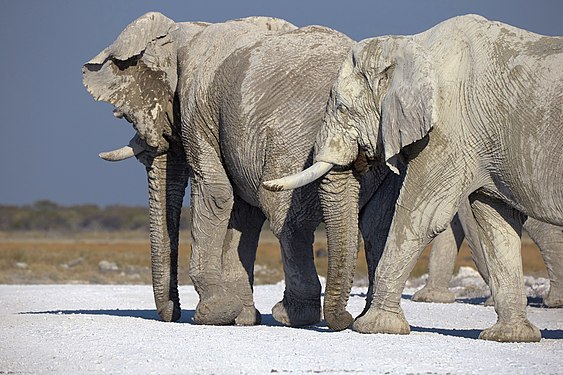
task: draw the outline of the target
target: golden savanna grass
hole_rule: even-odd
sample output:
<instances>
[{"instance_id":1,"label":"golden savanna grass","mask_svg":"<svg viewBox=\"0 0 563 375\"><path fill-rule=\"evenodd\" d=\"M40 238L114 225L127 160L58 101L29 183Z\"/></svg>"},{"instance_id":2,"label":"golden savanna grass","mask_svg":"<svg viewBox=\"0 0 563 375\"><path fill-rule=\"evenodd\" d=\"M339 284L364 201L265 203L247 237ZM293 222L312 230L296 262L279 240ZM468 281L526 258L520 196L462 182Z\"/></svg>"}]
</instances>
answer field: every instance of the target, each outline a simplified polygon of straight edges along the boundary
<instances>
[{"instance_id":1,"label":"golden savanna grass","mask_svg":"<svg viewBox=\"0 0 563 375\"><path fill-rule=\"evenodd\" d=\"M0 233L0 283L7 284L81 283L102 283L146 284L151 282L150 263L150 247L147 233L131 232L114 232L110 233L90 233L61 237L40 233L26 234ZM255 284L264 284L275 283L283 279L283 270L279 245L275 237L266 229L261 236L255 268ZM523 240L522 256L525 274L546 277L547 273L537 246L526 236ZM188 272L189 258L189 234L184 231L181 235L179 270L179 281L181 285L190 284ZM316 267L320 275L326 276L327 262L326 251L327 247L324 232L318 230L314 246ZM356 274L357 283L367 284L367 270L363 248L359 252ZM410 276L417 277L427 272L429 249L426 248ZM474 266L467 246L465 242L456 262L456 273L460 266Z\"/></svg>"}]
</instances>

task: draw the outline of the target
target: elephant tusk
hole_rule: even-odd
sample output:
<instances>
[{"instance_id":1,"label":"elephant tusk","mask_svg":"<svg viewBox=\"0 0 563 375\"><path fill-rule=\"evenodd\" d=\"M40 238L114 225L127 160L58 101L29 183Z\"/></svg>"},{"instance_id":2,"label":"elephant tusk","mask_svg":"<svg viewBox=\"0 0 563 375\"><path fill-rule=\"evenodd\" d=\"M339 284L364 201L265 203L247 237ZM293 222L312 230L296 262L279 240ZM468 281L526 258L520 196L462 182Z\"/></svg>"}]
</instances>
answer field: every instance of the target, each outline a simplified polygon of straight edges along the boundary
<instances>
[{"instance_id":1,"label":"elephant tusk","mask_svg":"<svg viewBox=\"0 0 563 375\"><path fill-rule=\"evenodd\" d=\"M265 189L273 191L291 190L308 184L318 179L331 170L334 165L330 163L319 161L308 168L298 173L275 180L266 181L262 183Z\"/></svg>"},{"instance_id":2,"label":"elephant tusk","mask_svg":"<svg viewBox=\"0 0 563 375\"><path fill-rule=\"evenodd\" d=\"M140 136L136 135L130 140L129 144L119 149L113 150L114 151L103 152L99 154L99 157L107 161L121 161L130 158L139 154L147 150L142 145L141 141Z\"/></svg>"}]
</instances>

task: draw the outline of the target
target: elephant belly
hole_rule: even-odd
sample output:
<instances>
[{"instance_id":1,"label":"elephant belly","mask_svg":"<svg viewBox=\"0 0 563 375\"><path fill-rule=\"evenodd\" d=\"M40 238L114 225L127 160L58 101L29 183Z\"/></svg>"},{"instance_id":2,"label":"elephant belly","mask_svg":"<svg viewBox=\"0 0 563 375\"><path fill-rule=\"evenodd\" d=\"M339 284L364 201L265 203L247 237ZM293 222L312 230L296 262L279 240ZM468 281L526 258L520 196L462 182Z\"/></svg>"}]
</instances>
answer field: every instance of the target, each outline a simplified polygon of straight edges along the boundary
<instances>
[{"instance_id":1,"label":"elephant belly","mask_svg":"<svg viewBox=\"0 0 563 375\"><path fill-rule=\"evenodd\" d=\"M231 181L234 192L245 201L251 205L257 207L259 206L258 195L258 190L260 185L261 167L263 163L257 155L256 148L251 142L241 142L238 141L230 143L236 143L226 148L230 151L223 153L224 160L227 173ZM244 140L249 138L240 138Z\"/></svg>"},{"instance_id":2,"label":"elephant belly","mask_svg":"<svg viewBox=\"0 0 563 375\"><path fill-rule=\"evenodd\" d=\"M563 183L560 172L554 171L550 171L549 167L537 161L529 164L521 165L514 165L493 176L493 185L485 190L496 196L514 208L527 215L536 219L556 225L563 225Z\"/></svg>"}]
</instances>

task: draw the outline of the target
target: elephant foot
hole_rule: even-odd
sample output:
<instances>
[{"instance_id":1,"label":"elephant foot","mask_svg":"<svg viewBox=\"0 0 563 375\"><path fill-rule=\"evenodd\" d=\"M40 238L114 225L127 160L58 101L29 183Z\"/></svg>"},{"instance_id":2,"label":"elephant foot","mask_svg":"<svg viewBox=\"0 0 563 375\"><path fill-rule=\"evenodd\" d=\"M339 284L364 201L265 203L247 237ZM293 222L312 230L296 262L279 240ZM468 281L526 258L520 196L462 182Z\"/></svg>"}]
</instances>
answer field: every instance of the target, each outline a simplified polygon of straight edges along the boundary
<instances>
[{"instance_id":1,"label":"elephant foot","mask_svg":"<svg viewBox=\"0 0 563 375\"><path fill-rule=\"evenodd\" d=\"M411 300L415 302L423 302L446 303L453 303L455 300L455 294L451 292L446 288L429 287L427 285L412 296Z\"/></svg>"},{"instance_id":2,"label":"elephant foot","mask_svg":"<svg viewBox=\"0 0 563 375\"><path fill-rule=\"evenodd\" d=\"M166 322L174 322L179 320L181 316L181 310L179 302L170 300L163 304L157 304L157 311L161 319Z\"/></svg>"},{"instance_id":3,"label":"elephant foot","mask_svg":"<svg viewBox=\"0 0 563 375\"><path fill-rule=\"evenodd\" d=\"M245 326L259 325L261 322L261 313L256 309L254 305L250 306L244 306L240 314L236 317L235 322L236 325Z\"/></svg>"},{"instance_id":4,"label":"elephant foot","mask_svg":"<svg viewBox=\"0 0 563 375\"><path fill-rule=\"evenodd\" d=\"M198 324L213 325L227 325L235 323L235 319L240 315L243 309L242 303L237 296L227 293L224 291L216 291L212 293L208 293L204 296L200 297L200 302L198 303L194 317L194 321Z\"/></svg>"},{"instance_id":5,"label":"elephant foot","mask_svg":"<svg viewBox=\"0 0 563 375\"><path fill-rule=\"evenodd\" d=\"M559 295L556 293L551 293L551 289L550 291L543 301L544 305L550 308L556 308L563 307L563 295Z\"/></svg>"},{"instance_id":6,"label":"elephant foot","mask_svg":"<svg viewBox=\"0 0 563 375\"><path fill-rule=\"evenodd\" d=\"M410 334L410 327L401 310L399 313L394 313L371 307L363 316L357 318L353 325L353 330L362 333L376 333L399 334Z\"/></svg>"},{"instance_id":7,"label":"elephant foot","mask_svg":"<svg viewBox=\"0 0 563 375\"><path fill-rule=\"evenodd\" d=\"M480 339L501 342L539 342L541 338L541 333L539 329L532 324L526 319L520 322L498 322L490 328L483 330L479 336Z\"/></svg>"},{"instance_id":8,"label":"elephant foot","mask_svg":"<svg viewBox=\"0 0 563 375\"><path fill-rule=\"evenodd\" d=\"M320 299L313 301L303 301L288 297L287 292L283 300L277 303L272 309L272 315L275 320L285 325L295 327L313 325L319 323L321 319L321 314Z\"/></svg>"}]
</instances>

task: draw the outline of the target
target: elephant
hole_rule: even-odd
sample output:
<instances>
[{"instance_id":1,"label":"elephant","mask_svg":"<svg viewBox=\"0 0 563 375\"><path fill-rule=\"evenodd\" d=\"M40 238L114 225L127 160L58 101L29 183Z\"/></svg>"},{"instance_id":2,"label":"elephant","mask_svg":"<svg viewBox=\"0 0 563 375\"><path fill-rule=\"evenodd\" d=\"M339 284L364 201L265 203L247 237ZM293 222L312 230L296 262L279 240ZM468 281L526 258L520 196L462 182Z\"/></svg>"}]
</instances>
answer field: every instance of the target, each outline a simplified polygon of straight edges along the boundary
<instances>
[{"instance_id":1,"label":"elephant","mask_svg":"<svg viewBox=\"0 0 563 375\"><path fill-rule=\"evenodd\" d=\"M558 226L563 225L563 153L563 138L555 135L562 134L563 38L543 36L473 14L447 20L422 33L410 36L386 36L366 39L355 45L344 62L332 89L321 130L316 140L315 163L302 173L264 182L264 187L273 190L291 189L321 178L321 191L331 191L329 173L333 168L358 173L355 162L360 156L370 168L388 168L394 176L389 193L397 198L392 208L385 207L383 211L393 212L387 235L372 235L384 249L374 277L372 303L353 323L353 329L362 333L409 334L410 328L400 306L401 292L410 273L425 246L449 225L463 200L469 199L490 278L489 282L498 319L494 325L480 333L480 339L515 342L540 341L541 333L527 318L520 249L520 236L523 223L528 216ZM347 194L339 199L346 207L335 205L328 210L354 216L356 194ZM339 281L327 279L327 283L346 283L354 267L345 262ZM356 251L353 247L329 247L329 258ZM341 319L348 320L343 297L340 302ZM376 200L388 205L391 199ZM336 194L342 194L342 190L331 189Z\"/></svg>"},{"instance_id":2,"label":"elephant","mask_svg":"<svg viewBox=\"0 0 563 375\"><path fill-rule=\"evenodd\" d=\"M449 291L448 287L454 268L455 260L464 238L466 238L477 269L488 285L489 276L478 237L478 229L469 206L469 202L464 202L460 207L460 209L446 230L434 238L430 254L428 278L426 285L412 296L411 300L415 302L426 302L451 303L455 301L455 294ZM545 263L550 281L550 288L543 302L546 307L563 307L563 291L562 287L563 277L563 268L561 264L563 258L559 255L563 246L563 228L536 220L529 217L522 226L538 246ZM494 303L490 299L484 304L488 305Z\"/></svg>"},{"instance_id":3,"label":"elephant","mask_svg":"<svg viewBox=\"0 0 563 375\"><path fill-rule=\"evenodd\" d=\"M188 96L199 94L199 89L206 90L212 83L212 73L224 59L241 47L251 45L269 35L294 30L295 26L283 20L265 17L253 17L216 24L197 22L176 23L159 12L149 12L128 25L113 43L83 66L83 83L95 100L108 102L115 107L114 115L133 124L136 134L126 147L99 155L105 160L116 161L135 156L146 167L148 180L151 254L153 290L158 313L163 321L178 321L181 313L177 286L178 238L180 212L189 177L201 173L191 163L183 145L188 135L183 134L182 124L191 125L195 118L182 116L188 105L193 112L206 110L204 103L193 100ZM198 233L202 214L195 206L192 221L193 232L191 265L193 270L204 269L203 262L211 260L219 264L221 254L210 253L207 259L201 255L207 240ZM219 290L211 291L194 275L195 286L204 300L222 292L226 304L231 304L231 317L242 313L242 303L235 293L228 293L216 279ZM257 316L251 303L244 301L250 305L240 319L252 322ZM228 219L219 222L218 232L225 231ZM216 251L218 241L223 242L223 236L210 243L209 247ZM213 132L205 133L202 128L198 138L213 137ZM218 278L217 269L210 269L209 279ZM221 203L210 200L209 204L221 209Z\"/></svg>"},{"instance_id":4,"label":"elephant","mask_svg":"<svg viewBox=\"0 0 563 375\"><path fill-rule=\"evenodd\" d=\"M154 292L157 309L163 320L174 321L180 317L177 276L178 221L183 195L189 178L191 185L192 224L192 252L190 262L190 276L200 297L193 320L203 324L260 324L261 316L254 306L252 293L254 262L260 231L266 219L281 245L286 287L283 299L272 308L273 318L284 324L294 326L316 324L321 318L320 294L321 287L315 268L312 248L315 229L323 218L316 184L283 194L276 194L262 188L260 183L277 175L294 173L312 164L314 139L320 128L331 87L353 41L339 32L320 26L298 28L282 20L263 17L254 17L217 24L191 23L176 23L159 13L149 13L136 20L125 29L113 44L83 67L84 84L95 99L109 102L116 107L114 114L131 122L137 133L128 146L100 155L107 160L120 160L135 155L147 168L149 188L150 227ZM362 178L366 186L375 186L376 174Z\"/></svg>"}]
</instances>

